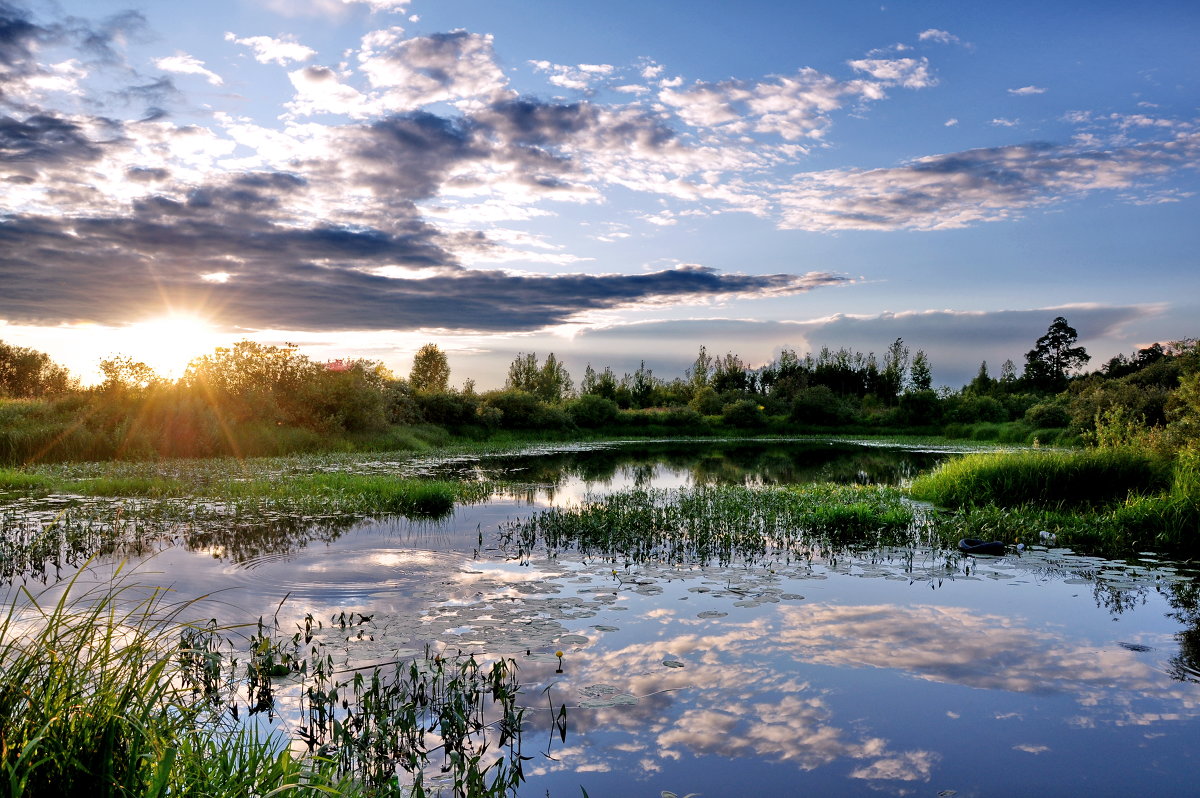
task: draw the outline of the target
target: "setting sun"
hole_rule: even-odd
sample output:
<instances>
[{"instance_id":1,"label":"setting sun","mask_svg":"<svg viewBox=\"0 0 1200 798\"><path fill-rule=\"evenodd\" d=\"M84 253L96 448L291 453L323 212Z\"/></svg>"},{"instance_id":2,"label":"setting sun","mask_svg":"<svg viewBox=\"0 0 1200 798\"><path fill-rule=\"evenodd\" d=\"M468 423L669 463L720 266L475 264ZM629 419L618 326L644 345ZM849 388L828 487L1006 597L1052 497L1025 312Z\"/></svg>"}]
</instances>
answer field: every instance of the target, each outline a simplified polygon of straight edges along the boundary
<instances>
[{"instance_id":1,"label":"setting sun","mask_svg":"<svg viewBox=\"0 0 1200 798\"><path fill-rule=\"evenodd\" d=\"M160 377L178 378L192 359L208 353L221 343L221 338L209 323L199 317L188 315L168 315L132 324L114 333L113 346L116 353L127 356L151 366Z\"/></svg>"}]
</instances>

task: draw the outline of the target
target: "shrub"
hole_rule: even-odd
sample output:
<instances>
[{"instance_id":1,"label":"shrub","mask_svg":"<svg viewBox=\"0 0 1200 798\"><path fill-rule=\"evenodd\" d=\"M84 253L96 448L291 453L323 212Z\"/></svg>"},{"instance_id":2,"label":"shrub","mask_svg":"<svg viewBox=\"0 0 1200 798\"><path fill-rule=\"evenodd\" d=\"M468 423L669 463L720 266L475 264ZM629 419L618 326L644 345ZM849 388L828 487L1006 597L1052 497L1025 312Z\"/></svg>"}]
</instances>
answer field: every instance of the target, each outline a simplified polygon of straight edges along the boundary
<instances>
[{"instance_id":1,"label":"shrub","mask_svg":"<svg viewBox=\"0 0 1200 798\"><path fill-rule=\"evenodd\" d=\"M722 413L722 422L727 426L743 429L759 428L766 425L766 417L763 412L763 407L753 400L740 400L724 406Z\"/></svg>"},{"instance_id":2,"label":"shrub","mask_svg":"<svg viewBox=\"0 0 1200 798\"><path fill-rule=\"evenodd\" d=\"M566 404L566 411L575 425L582 428L593 429L612 425L617 418L619 410L616 402L594 394L586 394Z\"/></svg>"}]
</instances>

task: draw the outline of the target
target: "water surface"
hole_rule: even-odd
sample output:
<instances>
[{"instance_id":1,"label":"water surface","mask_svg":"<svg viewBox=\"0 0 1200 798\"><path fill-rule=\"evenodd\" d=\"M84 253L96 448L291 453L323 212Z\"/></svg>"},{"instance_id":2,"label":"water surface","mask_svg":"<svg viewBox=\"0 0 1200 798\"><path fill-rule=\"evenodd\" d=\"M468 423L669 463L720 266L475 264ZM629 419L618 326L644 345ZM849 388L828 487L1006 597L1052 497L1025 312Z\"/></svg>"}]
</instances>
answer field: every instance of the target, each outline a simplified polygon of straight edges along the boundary
<instances>
[{"instance_id":1,"label":"water surface","mask_svg":"<svg viewBox=\"0 0 1200 798\"><path fill-rule=\"evenodd\" d=\"M347 666L389 660L424 648L516 657L530 708L525 753L534 755L523 796L657 796L663 791L719 796L866 795L1189 795L1195 788L1200 713L1200 602L1192 571L1151 554L1122 563L1039 547L1003 557L966 558L930 546L863 551L825 546L751 565L615 563L564 552L520 556L500 545L505 522L593 494L626 488L718 484L772 485L811 480L897 483L946 454L809 443L588 447L522 456L408 464L404 468L443 476L508 478L514 489L484 504L460 507L439 523L388 519L294 522L255 534L186 536L138 566L144 579L172 586L179 596L214 594L203 610L228 622L275 614L286 631L310 612L319 619L350 611L370 617L358 639L344 639L337 654ZM569 706L566 743L550 736L548 703Z\"/></svg>"}]
</instances>

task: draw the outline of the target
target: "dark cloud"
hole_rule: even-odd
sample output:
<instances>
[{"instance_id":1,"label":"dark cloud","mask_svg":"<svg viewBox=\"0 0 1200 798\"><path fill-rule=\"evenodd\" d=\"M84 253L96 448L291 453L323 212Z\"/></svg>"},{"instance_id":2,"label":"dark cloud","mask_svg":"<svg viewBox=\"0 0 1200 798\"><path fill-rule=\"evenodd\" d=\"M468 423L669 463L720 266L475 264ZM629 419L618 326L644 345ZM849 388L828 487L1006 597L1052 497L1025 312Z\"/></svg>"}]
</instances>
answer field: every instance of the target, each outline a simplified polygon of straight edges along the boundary
<instances>
[{"instance_id":1,"label":"dark cloud","mask_svg":"<svg viewBox=\"0 0 1200 798\"><path fill-rule=\"evenodd\" d=\"M838 275L724 275L707 268L689 267L636 275L585 275L537 276L462 270L438 243L438 231L414 217L397 232L330 227L296 229L274 224L251 201L214 220L211 205L161 199L145 203L135 218L52 219L44 217L14 217L0 223L0 282L11 288L0 297L0 317L16 322L48 324L85 320L115 325L168 306L203 309L225 321L247 327L322 330L439 328L490 331L535 329L568 320L583 311L611 308L638 302L789 293L845 282ZM371 274L370 267L401 266L435 273L422 279L404 279ZM226 283L205 282L201 275L217 272L233 274Z\"/></svg>"},{"instance_id":2,"label":"dark cloud","mask_svg":"<svg viewBox=\"0 0 1200 798\"><path fill-rule=\"evenodd\" d=\"M943 229L1013 218L1023 210L1096 191L1141 188L1178 168L1195 168L1200 159L1200 134L1184 132L1172 140L1087 149L1037 142L1024 145L987 148L921 158L899 167L867 170L839 170L800 174L780 197L784 227L812 230L865 229Z\"/></svg>"},{"instance_id":3,"label":"dark cloud","mask_svg":"<svg viewBox=\"0 0 1200 798\"><path fill-rule=\"evenodd\" d=\"M0 162L10 165L19 162L23 163L57 165L67 161L96 161L101 155L101 148L91 141L77 123L48 114L37 114L21 120L8 116L0 117Z\"/></svg>"},{"instance_id":4,"label":"dark cloud","mask_svg":"<svg viewBox=\"0 0 1200 798\"><path fill-rule=\"evenodd\" d=\"M10 69L29 62L32 57L31 45L47 33L46 29L32 23L26 13L9 3L0 0L0 66Z\"/></svg>"}]
</instances>

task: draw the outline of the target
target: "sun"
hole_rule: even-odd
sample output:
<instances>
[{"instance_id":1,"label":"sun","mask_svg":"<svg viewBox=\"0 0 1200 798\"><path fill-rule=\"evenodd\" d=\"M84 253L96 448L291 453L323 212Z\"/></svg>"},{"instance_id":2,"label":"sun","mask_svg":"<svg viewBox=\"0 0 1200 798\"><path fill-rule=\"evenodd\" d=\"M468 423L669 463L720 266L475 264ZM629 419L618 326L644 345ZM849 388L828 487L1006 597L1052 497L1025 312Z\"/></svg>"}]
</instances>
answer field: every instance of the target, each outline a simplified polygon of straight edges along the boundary
<instances>
[{"instance_id":1,"label":"sun","mask_svg":"<svg viewBox=\"0 0 1200 798\"><path fill-rule=\"evenodd\" d=\"M117 346L120 353L151 366L160 377L175 378L181 376L189 362L195 358L208 353L221 343L219 335L209 322L197 316L180 314L172 314L134 323L121 329Z\"/></svg>"}]
</instances>

